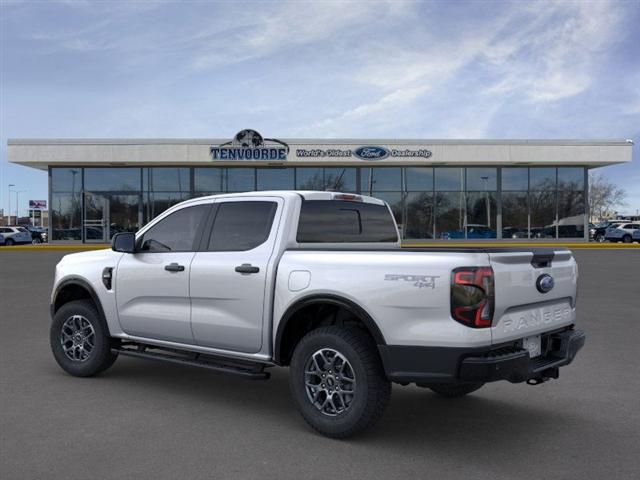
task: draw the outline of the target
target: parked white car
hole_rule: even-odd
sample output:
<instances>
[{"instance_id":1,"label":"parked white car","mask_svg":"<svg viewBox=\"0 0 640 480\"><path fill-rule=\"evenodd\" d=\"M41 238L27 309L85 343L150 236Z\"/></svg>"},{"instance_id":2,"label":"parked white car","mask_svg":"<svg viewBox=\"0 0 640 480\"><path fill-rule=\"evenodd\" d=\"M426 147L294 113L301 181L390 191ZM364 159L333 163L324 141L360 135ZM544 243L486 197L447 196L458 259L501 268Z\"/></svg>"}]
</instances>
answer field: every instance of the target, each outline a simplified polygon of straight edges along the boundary
<instances>
[{"instance_id":1,"label":"parked white car","mask_svg":"<svg viewBox=\"0 0 640 480\"><path fill-rule=\"evenodd\" d=\"M578 268L570 250L554 248L500 248L402 249L390 206L381 200L359 195L328 192L267 191L203 197L186 201L165 211L137 233L115 234L112 249L66 255L57 266L51 301L50 344L56 361L68 374L83 377L106 371L120 355L201 367L254 379L268 379L268 368L287 365L293 401L305 420L324 436L344 438L372 426L384 411L391 394L391 383L419 385L446 397L463 396L497 380L536 385L558 376L560 367L570 364L586 340L583 332L575 328Z\"/></svg>"},{"instance_id":2,"label":"parked white car","mask_svg":"<svg viewBox=\"0 0 640 480\"><path fill-rule=\"evenodd\" d=\"M629 223L625 223L612 227L608 228L606 232L605 239L608 241L616 242L621 241L625 243L631 243L633 238L634 232L640 229L640 223L635 223L631 222Z\"/></svg>"},{"instance_id":3,"label":"parked white car","mask_svg":"<svg viewBox=\"0 0 640 480\"><path fill-rule=\"evenodd\" d=\"M31 235L25 228L21 227L5 226L7 227L0 227L0 233L4 238L4 245L9 246L23 244L29 244L33 241Z\"/></svg>"}]
</instances>

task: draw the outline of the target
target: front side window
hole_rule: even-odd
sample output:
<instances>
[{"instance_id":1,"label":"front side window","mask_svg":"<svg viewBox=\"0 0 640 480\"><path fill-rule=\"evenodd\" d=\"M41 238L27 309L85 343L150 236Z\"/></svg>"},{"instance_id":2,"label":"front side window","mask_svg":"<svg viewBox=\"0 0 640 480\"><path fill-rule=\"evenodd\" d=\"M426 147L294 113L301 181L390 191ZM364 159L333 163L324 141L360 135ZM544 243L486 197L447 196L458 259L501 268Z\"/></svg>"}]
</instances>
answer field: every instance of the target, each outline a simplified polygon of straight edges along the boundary
<instances>
[{"instance_id":1,"label":"front side window","mask_svg":"<svg viewBox=\"0 0 640 480\"><path fill-rule=\"evenodd\" d=\"M140 244L140 250L143 252L182 252L195 251L197 246L196 243L199 238L199 233L210 208L210 204L203 204L184 208L173 213L164 218L145 232Z\"/></svg>"},{"instance_id":2,"label":"front side window","mask_svg":"<svg viewBox=\"0 0 640 480\"><path fill-rule=\"evenodd\" d=\"M237 202L224 202L219 204L208 244L208 251L243 251L250 250L264 243L268 238L277 208L277 203L272 201L241 201Z\"/></svg>"}]
</instances>

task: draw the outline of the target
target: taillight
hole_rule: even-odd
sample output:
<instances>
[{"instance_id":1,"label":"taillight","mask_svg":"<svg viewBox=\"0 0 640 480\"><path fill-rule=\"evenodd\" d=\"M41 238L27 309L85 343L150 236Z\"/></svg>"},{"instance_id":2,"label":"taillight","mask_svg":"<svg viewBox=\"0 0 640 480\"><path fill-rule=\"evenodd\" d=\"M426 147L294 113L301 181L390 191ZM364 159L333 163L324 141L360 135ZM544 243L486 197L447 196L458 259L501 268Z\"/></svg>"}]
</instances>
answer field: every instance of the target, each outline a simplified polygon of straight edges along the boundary
<instances>
[{"instance_id":1,"label":"taillight","mask_svg":"<svg viewBox=\"0 0 640 480\"><path fill-rule=\"evenodd\" d=\"M451 286L451 314L454 320L473 328L486 328L491 326L494 312L494 282L493 271L491 267L462 267L453 270Z\"/></svg>"}]
</instances>

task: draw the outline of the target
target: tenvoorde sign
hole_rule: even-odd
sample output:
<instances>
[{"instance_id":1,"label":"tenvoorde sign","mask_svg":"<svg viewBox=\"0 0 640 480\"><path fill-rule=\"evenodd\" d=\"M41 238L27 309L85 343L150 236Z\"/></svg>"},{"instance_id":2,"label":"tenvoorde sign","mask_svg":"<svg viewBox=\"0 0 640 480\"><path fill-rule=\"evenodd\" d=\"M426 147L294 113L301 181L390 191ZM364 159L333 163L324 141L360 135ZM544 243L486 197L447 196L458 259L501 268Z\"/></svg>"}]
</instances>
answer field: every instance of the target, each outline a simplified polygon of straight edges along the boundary
<instances>
[{"instance_id":1,"label":"tenvoorde sign","mask_svg":"<svg viewBox=\"0 0 640 480\"><path fill-rule=\"evenodd\" d=\"M213 160L226 161L285 161L289 159L289 145L283 141L271 138L264 138L256 130L246 129L236 134L231 141L215 146L210 147L210 155ZM427 159L432 156L432 152L425 148L389 148L377 145L369 145L355 146L340 144L326 146L322 148L310 148L314 145L307 146L303 145L296 149L293 159L304 159L329 158L374 161L392 158L406 158Z\"/></svg>"},{"instance_id":2,"label":"tenvoorde sign","mask_svg":"<svg viewBox=\"0 0 640 480\"><path fill-rule=\"evenodd\" d=\"M247 129L237 133L232 141L216 146L210 147L210 153L213 160L257 160L280 161L286 160L289 149L288 145L280 140L263 138L256 130ZM270 142L270 144L265 144L265 142Z\"/></svg>"}]
</instances>

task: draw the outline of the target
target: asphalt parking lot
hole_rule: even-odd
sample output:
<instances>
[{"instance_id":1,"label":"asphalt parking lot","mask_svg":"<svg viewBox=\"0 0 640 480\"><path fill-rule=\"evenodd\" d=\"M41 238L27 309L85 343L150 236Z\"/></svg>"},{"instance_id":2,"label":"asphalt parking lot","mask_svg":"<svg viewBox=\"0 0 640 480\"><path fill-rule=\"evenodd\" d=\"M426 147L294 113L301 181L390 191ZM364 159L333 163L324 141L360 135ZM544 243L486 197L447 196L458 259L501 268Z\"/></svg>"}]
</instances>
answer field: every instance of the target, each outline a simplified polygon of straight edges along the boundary
<instances>
[{"instance_id":1,"label":"asphalt parking lot","mask_svg":"<svg viewBox=\"0 0 640 480\"><path fill-rule=\"evenodd\" d=\"M540 386L512 385L504 382L492 384L465 398L448 401L420 388L394 386L391 404L381 422L369 433L348 441L329 440L312 433L292 407L285 369L274 369L270 382L254 382L195 369L121 357L102 377L78 379L65 374L54 361L48 348L48 304L54 265L65 252L0 251L0 372L1 376L0 475L2 479L206 478L227 479L453 478L476 479L638 479L640 434L640 251L575 251L580 266L579 325L587 331L587 344L572 366L562 368L560 379Z\"/></svg>"}]
</instances>

